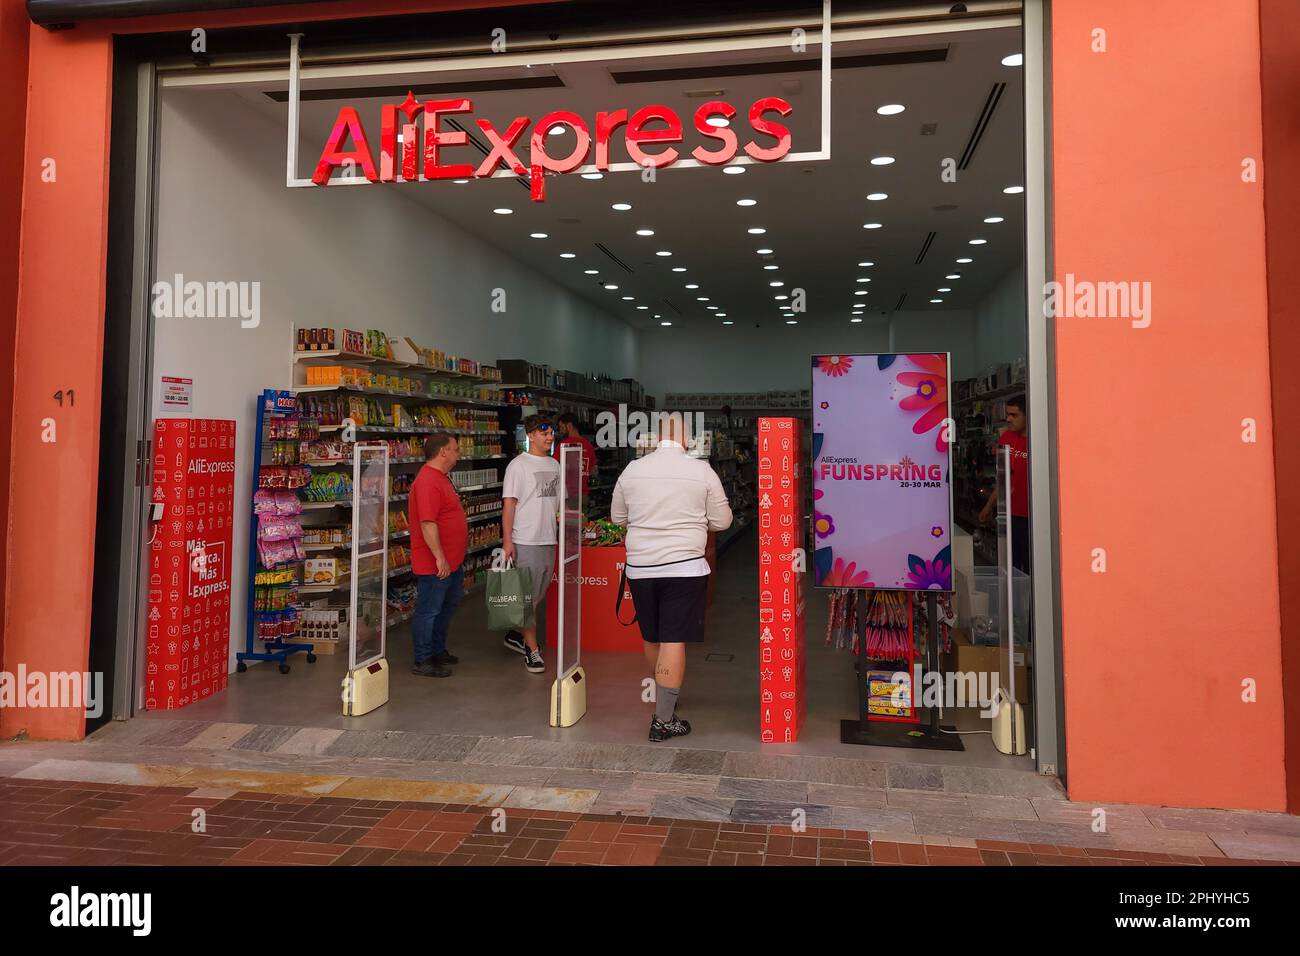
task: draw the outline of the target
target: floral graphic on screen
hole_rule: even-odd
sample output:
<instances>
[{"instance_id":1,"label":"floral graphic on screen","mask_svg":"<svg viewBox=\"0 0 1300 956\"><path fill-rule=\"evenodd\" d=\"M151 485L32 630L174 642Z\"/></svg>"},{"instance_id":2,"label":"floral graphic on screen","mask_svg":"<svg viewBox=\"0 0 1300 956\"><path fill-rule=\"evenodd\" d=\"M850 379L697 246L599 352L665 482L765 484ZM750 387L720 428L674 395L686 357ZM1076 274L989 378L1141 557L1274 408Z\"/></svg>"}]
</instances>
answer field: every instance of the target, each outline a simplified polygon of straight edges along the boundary
<instances>
[{"instance_id":1,"label":"floral graphic on screen","mask_svg":"<svg viewBox=\"0 0 1300 956\"><path fill-rule=\"evenodd\" d=\"M839 377L847 374L853 365L853 358L849 356L835 355L828 355L824 356L816 356L814 360L816 367L825 374L831 377Z\"/></svg>"},{"instance_id":2,"label":"floral graphic on screen","mask_svg":"<svg viewBox=\"0 0 1300 956\"><path fill-rule=\"evenodd\" d=\"M896 381L910 393L899 401L899 408L907 412L920 412L913 426L913 432L919 435L938 429L935 442L936 451L946 451L948 446L942 426L947 416L947 386L946 357L942 355L915 354L907 356L908 361L923 370L919 372L901 372L896 375Z\"/></svg>"},{"instance_id":3,"label":"floral graphic on screen","mask_svg":"<svg viewBox=\"0 0 1300 956\"><path fill-rule=\"evenodd\" d=\"M926 590L932 589L947 591L952 590L952 573L950 547L946 546L937 553L932 561L926 561L918 555L910 554L908 560L909 570L905 587L909 589Z\"/></svg>"},{"instance_id":4,"label":"floral graphic on screen","mask_svg":"<svg viewBox=\"0 0 1300 956\"><path fill-rule=\"evenodd\" d=\"M820 586L851 588L874 588L875 584L870 580L870 571L865 568L858 572L856 562L850 562L846 565L843 558L836 559L829 570L818 583Z\"/></svg>"},{"instance_id":5,"label":"floral graphic on screen","mask_svg":"<svg viewBox=\"0 0 1300 956\"><path fill-rule=\"evenodd\" d=\"M833 519L831 515L818 511L815 506L814 515L814 529L818 538L823 539L827 537L834 532L835 528ZM814 494L814 501L818 500L824 496L824 492L818 488Z\"/></svg>"}]
</instances>

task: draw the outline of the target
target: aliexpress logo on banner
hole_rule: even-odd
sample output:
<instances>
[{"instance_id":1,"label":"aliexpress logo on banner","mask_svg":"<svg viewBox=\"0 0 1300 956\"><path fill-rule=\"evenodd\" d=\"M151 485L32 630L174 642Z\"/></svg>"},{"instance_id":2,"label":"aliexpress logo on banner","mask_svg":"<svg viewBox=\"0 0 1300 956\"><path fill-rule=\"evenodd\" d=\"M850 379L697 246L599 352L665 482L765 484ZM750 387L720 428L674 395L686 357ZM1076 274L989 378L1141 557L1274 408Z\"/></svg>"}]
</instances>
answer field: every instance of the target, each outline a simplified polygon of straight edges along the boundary
<instances>
[{"instance_id":1,"label":"aliexpress logo on banner","mask_svg":"<svg viewBox=\"0 0 1300 956\"><path fill-rule=\"evenodd\" d=\"M491 149L480 165L441 163L441 148L468 144L467 132L440 129L442 115L473 112L473 101L467 98L418 101L410 91L403 103L382 106L378 166L361 120L354 106L341 107L311 180L317 185L328 185L333 171L342 166L358 166L370 182L398 182L398 133L401 137L400 174L403 181L478 178L490 177L501 165L520 175L531 175L531 199L543 202L545 173L570 173L588 165L594 139L594 162L597 170L608 170L610 145L620 131L629 157L645 168L664 168L681 159L681 151L670 145L684 142L683 121L672 108L660 105L646 106L630 114L626 109L596 112L594 133L583 118L569 111L552 111L537 121L530 139L527 165L518 157L517 144L532 122L529 116L517 116L502 133L487 119L475 119ZM747 155L762 162L777 162L791 150L790 128L764 116L771 111L787 117L794 108L778 97L763 97L751 104L747 119L755 135L772 138L773 145L762 145L753 138L742 147ZM689 155L708 166L730 163L741 148L737 133L728 126L715 127L707 121L716 116L731 120L738 114L735 107L724 101L709 101L694 112L693 124L698 134L716 141L716 146L697 145ZM568 156L553 156L547 151L546 136L555 126L568 126L577 138ZM645 152L643 145L667 146L661 152ZM422 148L417 119L424 117Z\"/></svg>"}]
</instances>

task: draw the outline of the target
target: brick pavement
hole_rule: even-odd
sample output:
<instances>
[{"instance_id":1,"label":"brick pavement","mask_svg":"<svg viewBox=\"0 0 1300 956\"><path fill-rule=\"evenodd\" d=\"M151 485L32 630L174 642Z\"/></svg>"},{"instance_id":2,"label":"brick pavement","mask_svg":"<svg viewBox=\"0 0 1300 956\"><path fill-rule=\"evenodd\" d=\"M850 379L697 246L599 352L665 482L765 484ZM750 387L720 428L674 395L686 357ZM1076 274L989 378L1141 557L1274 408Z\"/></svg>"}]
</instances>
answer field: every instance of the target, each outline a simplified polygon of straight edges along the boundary
<instances>
[{"instance_id":1,"label":"brick pavement","mask_svg":"<svg viewBox=\"0 0 1300 956\"><path fill-rule=\"evenodd\" d=\"M452 804L200 787L131 785L97 782L0 778L0 865L587 865L658 866L1033 865L1286 865L1270 861L961 838L927 837L904 843L860 830L813 826L798 834L789 826L536 809L491 808ZM203 832L195 832L195 821L202 818Z\"/></svg>"}]
</instances>

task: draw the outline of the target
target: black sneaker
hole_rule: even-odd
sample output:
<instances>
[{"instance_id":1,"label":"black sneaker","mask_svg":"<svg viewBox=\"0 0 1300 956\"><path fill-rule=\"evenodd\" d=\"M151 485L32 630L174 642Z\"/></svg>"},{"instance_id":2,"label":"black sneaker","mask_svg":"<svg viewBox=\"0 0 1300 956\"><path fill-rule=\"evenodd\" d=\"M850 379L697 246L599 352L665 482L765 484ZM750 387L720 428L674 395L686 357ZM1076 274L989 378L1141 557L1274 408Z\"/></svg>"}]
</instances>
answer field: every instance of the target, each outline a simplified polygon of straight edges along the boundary
<instances>
[{"instance_id":1,"label":"black sneaker","mask_svg":"<svg viewBox=\"0 0 1300 956\"><path fill-rule=\"evenodd\" d=\"M525 667L528 672L538 674L545 672L545 664L539 650L526 648L525 653Z\"/></svg>"},{"instance_id":2,"label":"black sneaker","mask_svg":"<svg viewBox=\"0 0 1300 956\"><path fill-rule=\"evenodd\" d=\"M436 655L432 658L432 662L436 665L446 666L449 665L455 665L460 663L459 658L446 650Z\"/></svg>"},{"instance_id":3,"label":"black sneaker","mask_svg":"<svg viewBox=\"0 0 1300 956\"><path fill-rule=\"evenodd\" d=\"M452 676L452 671L430 660L413 666L411 673L418 676L444 678Z\"/></svg>"},{"instance_id":4,"label":"black sneaker","mask_svg":"<svg viewBox=\"0 0 1300 956\"><path fill-rule=\"evenodd\" d=\"M505 635L503 642L506 647L522 655L526 655L527 651L527 647L523 637L519 632L512 630Z\"/></svg>"},{"instance_id":5,"label":"black sneaker","mask_svg":"<svg viewBox=\"0 0 1300 956\"><path fill-rule=\"evenodd\" d=\"M648 739L653 742L659 742L674 737L687 735L692 731L689 722L681 719L674 713L671 719L667 722L661 722L657 715L653 716Z\"/></svg>"}]
</instances>

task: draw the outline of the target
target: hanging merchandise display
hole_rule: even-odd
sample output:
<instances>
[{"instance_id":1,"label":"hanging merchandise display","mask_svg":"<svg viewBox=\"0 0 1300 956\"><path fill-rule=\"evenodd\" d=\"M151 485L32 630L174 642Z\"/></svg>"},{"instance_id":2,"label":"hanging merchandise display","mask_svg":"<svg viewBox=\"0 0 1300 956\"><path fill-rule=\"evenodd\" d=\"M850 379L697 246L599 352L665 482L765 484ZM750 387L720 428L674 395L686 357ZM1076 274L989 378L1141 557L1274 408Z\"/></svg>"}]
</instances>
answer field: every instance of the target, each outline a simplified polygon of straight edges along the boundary
<instances>
[{"instance_id":1,"label":"hanging merchandise display","mask_svg":"<svg viewBox=\"0 0 1300 956\"><path fill-rule=\"evenodd\" d=\"M154 424L153 515L149 553L145 707L151 710L176 710L225 688L228 677L231 566L230 557L233 523L233 479L235 464L235 422L204 419L157 419Z\"/></svg>"},{"instance_id":2,"label":"hanging merchandise display","mask_svg":"<svg viewBox=\"0 0 1300 956\"><path fill-rule=\"evenodd\" d=\"M249 585L246 612L245 649L237 654L237 670L246 671L248 661L277 661L283 674L288 672L287 657L303 651L309 663L316 661L311 643L294 643L299 636L298 590L301 570L307 557L302 524L303 502L298 490L310 482L310 471L301 460L300 450L318 438L318 422L300 414L300 408L292 392L267 388L259 398L253 469L257 479L252 498L248 563Z\"/></svg>"}]
</instances>

